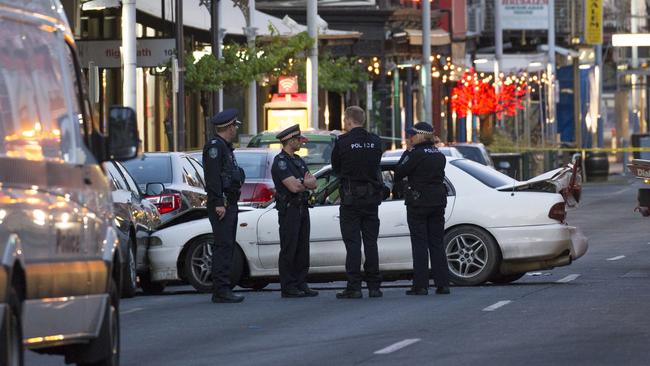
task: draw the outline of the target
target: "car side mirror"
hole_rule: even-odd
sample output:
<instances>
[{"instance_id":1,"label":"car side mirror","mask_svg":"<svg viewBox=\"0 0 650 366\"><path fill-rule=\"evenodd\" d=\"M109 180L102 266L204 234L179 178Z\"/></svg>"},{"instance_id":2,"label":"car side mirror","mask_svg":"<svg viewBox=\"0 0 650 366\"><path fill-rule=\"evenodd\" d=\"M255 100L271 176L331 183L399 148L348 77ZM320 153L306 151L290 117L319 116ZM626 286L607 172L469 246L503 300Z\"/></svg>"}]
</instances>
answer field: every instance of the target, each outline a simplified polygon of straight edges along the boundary
<instances>
[{"instance_id":1,"label":"car side mirror","mask_svg":"<svg viewBox=\"0 0 650 366\"><path fill-rule=\"evenodd\" d=\"M137 119L135 111L128 107L114 106L110 108L108 124L108 153L109 159L119 161L128 160L136 157L138 152L139 140L137 125Z\"/></svg>"},{"instance_id":2,"label":"car side mirror","mask_svg":"<svg viewBox=\"0 0 650 366\"><path fill-rule=\"evenodd\" d=\"M148 183L146 186L146 190L145 195L148 196L157 196L163 193L165 189L164 185L161 183Z\"/></svg>"}]
</instances>

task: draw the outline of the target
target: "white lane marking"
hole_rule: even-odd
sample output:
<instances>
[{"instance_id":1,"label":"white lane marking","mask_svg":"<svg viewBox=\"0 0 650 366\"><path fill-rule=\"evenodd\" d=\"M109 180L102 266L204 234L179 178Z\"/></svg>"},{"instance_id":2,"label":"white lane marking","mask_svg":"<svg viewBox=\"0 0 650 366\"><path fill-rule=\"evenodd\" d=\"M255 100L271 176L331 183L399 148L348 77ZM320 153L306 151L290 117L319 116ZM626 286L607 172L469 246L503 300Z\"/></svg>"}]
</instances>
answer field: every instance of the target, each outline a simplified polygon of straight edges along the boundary
<instances>
[{"instance_id":1,"label":"white lane marking","mask_svg":"<svg viewBox=\"0 0 650 366\"><path fill-rule=\"evenodd\" d=\"M134 309L125 310L120 312L121 315L132 313L143 310L143 308L132 308Z\"/></svg>"},{"instance_id":2,"label":"white lane marking","mask_svg":"<svg viewBox=\"0 0 650 366\"><path fill-rule=\"evenodd\" d=\"M512 302L513 301L507 300L503 300L505 301L500 301L481 310L485 311L490 312L495 310L508 304Z\"/></svg>"},{"instance_id":3,"label":"white lane marking","mask_svg":"<svg viewBox=\"0 0 650 366\"><path fill-rule=\"evenodd\" d=\"M556 283L567 283L573 281L579 277L580 277L580 274L571 274L561 279L556 281Z\"/></svg>"},{"instance_id":4,"label":"white lane marking","mask_svg":"<svg viewBox=\"0 0 650 366\"><path fill-rule=\"evenodd\" d=\"M606 259L609 261L614 261L622 259L626 257L625 255L621 255L614 257Z\"/></svg>"},{"instance_id":5,"label":"white lane marking","mask_svg":"<svg viewBox=\"0 0 650 366\"><path fill-rule=\"evenodd\" d=\"M390 354L415 343L419 342L421 339L417 338L415 339L406 339L402 341L395 343L384 348L374 352L374 354Z\"/></svg>"}]
</instances>

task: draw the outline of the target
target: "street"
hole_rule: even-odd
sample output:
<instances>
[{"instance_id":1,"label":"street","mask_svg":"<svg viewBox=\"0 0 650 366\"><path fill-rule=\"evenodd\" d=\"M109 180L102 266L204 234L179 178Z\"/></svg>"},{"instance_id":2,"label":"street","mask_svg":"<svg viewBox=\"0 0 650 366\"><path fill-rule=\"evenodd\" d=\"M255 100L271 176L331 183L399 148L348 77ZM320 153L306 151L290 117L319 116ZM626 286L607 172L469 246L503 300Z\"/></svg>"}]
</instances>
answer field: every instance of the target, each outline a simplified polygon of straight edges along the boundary
<instances>
[{"instance_id":1,"label":"street","mask_svg":"<svg viewBox=\"0 0 650 366\"><path fill-rule=\"evenodd\" d=\"M639 181L613 176L608 183L584 185L581 207L568 213L568 223L579 227L589 239L590 247L586 255L570 266L530 273L511 285L489 285L478 287L452 287L452 295L404 296L410 282L385 282L383 299L369 299L365 290L363 300L337 300L334 293L346 285L342 282L312 285L321 292L317 298L281 299L277 283L260 292L238 291L247 297L242 304L211 304L209 295L198 294L189 286L171 287L161 296L139 296L121 301L121 365L352 365L356 364L391 365L523 365L639 365L648 364L650 333L650 251L649 220L633 212ZM26 352L26 365L63 365L63 358Z\"/></svg>"}]
</instances>

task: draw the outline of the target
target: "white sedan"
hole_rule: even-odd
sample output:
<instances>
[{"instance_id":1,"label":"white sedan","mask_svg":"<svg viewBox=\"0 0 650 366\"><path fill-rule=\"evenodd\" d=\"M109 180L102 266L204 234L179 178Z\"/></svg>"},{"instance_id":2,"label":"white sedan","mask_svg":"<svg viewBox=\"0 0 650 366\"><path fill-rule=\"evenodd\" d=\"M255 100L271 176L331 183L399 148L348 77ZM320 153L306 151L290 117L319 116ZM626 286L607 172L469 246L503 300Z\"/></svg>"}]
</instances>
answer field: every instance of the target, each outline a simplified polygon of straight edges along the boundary
<instances>
[{"instance_id":1,"label":"white sedan","mask_svg":"<svg viewBox=\"0 0 650 366\"><path fill-rule=\"evenodd\" d=\"M565 222L567 204L573 205L580 192L579 175L572 166L554 170L527 182L519 182L495 170L466 159L448 157L446 171L448 202L445 214L446 226L445 243L451 280L458 285L477 285L486 282L507 283L521 278L526 272L568 265L587 251L587 240L578 230ZM211 290L211 244L213 240L210 224L203 211L171 223L151 236L149 252L152 280L163 282L181 279L187 281L198 290L206 292ZM234 254L232 280L243 287L262 288L278 278L278 259L279 251L278 214L272 201L261 207L240 207L237 243ZM312 196L310 247L310 277L331 279L344 277L346 252L339 228L338 179L332 174L330 166L317 172L318 188ZM399 158L382 159L382 170L386 187L385 198L379 209L380 229L378 243L381 272L387 275L407 275L412 272L412 254L403 195L405 182L393 182L393 171Z\"/></svg>"}]
</instances>

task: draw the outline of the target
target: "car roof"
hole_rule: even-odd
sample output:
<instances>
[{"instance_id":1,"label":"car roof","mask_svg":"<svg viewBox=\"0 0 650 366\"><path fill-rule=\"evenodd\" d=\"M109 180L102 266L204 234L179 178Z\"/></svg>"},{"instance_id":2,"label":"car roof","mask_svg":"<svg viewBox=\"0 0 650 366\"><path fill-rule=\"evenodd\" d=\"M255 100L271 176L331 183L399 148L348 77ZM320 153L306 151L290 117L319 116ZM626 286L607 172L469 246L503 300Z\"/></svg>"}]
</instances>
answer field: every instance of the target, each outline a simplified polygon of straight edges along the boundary
<instances>
[{"instance_id":1,"label":"car roof","mask_svg":"<svg viewBox=\"0 0 650 366\"><path fill-rule=\"evenodd\" d=\"M391 156L387 157L382 157L381 160L381 165L383 166L390 165L394 165L398 163L401 157L399 156ZM314 175L317 175L321 173L326 171L331 170L331 164L329 164L324 166L314 173ZM445 156L447 162L450 162L458 160L467 160L467 159L459 157L447 156Z\"/></svg>"},{"instance_id":2,"label":"car roof","mask_svg":"<svg viewBox=\"0 0 650 366\"><path fill-rule=\"evenodd\" d=\"M334 131L313 129L301 130L301 134L313 141L330 141L334 139L338 135L342 133L339 131ZM279 142L275 136L281 131L265 131L260 133L253 138L258 138L262 141L274 141Z\"/></svg>"}]
</instances>

